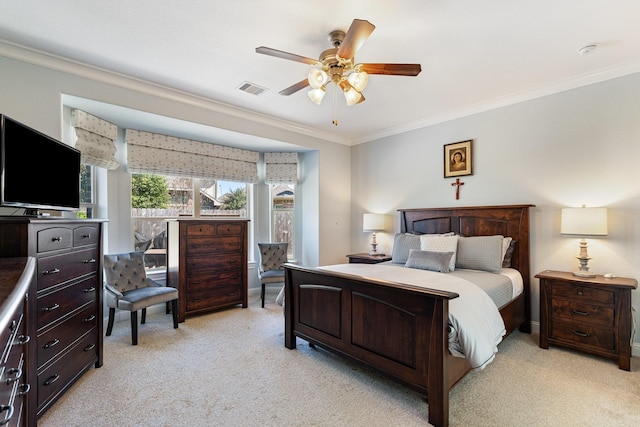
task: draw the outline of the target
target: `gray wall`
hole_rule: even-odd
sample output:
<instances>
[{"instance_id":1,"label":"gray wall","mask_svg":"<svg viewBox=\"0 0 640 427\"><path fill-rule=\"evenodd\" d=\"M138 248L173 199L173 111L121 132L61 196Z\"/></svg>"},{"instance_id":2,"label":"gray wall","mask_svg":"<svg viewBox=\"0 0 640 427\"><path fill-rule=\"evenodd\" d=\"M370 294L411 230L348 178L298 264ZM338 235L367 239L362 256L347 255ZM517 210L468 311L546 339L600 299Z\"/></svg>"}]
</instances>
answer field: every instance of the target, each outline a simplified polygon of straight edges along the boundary
<instances>
[{"instance_id":1,"label":"gray wall","mask_svg":"<svg viewBox=\"0 0 640 427\"><path fill-rule=\"evenodd\" d=\"M394 217L394 228L377 235L380 250L390 252L394 232L399 231L399 208L436 207L532 203L531 246L532 276L545 269L572 271L577 269L578 239L560 236L560 212L563 207L600 206L609 208L609 232L608 237L588 240L591 270L598 273L612 272L619 276L640 278L640 175L640 168L634 163L640 159L640 74L635 74L447 122L356 146L352 150L352 252L369 250L370 234L362 232L362 212L388 213ZM473 175L463 177L459 200L455 200L455 188L451 186L452 178L443 178L443 145L473 138ZM532 277L534 321L539 319L538 280ZM640 291L632 291L632 299L636 312L640 312ZM635 353L640 351L640 333L635 338Z\"/></svg>"}]
</instances>

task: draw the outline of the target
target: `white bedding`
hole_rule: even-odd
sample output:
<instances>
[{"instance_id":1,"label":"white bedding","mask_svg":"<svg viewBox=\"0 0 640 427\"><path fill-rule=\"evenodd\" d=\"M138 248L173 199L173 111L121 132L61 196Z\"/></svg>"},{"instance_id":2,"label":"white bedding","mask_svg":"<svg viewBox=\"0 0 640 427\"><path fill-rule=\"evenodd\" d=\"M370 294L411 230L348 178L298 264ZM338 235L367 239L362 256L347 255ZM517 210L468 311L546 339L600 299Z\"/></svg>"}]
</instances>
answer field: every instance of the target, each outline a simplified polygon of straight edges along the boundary
<instances>
[{"instance_id":1,"label":"white bedding","mask_svg":"<svg viewBox=\"0 0 640 427\"><path fill-rule=\"evenodd\" d=\"M350 264L339 264L319 267L321 269L408 284L426 288L448 291L458 293L459 297L449 301L449 350L454 356L466 357L474 370L482 369L494 359L497 352L497 347L506 333L505 326L498 309L489 296L476 285L464 279L448 274L410 268L406 268L402 265Z\"/></svg>"}]
</instances>

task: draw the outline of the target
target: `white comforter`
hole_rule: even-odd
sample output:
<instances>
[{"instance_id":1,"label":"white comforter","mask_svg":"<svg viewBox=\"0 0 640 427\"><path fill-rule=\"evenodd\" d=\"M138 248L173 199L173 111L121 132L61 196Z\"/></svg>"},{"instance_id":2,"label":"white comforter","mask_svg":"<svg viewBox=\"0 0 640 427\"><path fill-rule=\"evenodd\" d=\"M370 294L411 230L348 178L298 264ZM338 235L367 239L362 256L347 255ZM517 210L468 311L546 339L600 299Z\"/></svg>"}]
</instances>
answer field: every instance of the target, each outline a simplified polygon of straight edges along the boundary
<instances>
[{"instance_id":1,"label":"white comforter","mask_svg":"<svg viewBox=\"0 0 640 427\"><path fill-rule=\"evenodd\" d=\"M459 297L449 301L449 351L455 356L466 357L474 370L482 369L494 359L497 352L497 347L506 333L505 325L497 307L487 294L474 284L464 279L447 274L386 264L341 264L319 267L321 269L408 284L433 289L442 290L458 293Z\"/></svg>"}]
</instances>

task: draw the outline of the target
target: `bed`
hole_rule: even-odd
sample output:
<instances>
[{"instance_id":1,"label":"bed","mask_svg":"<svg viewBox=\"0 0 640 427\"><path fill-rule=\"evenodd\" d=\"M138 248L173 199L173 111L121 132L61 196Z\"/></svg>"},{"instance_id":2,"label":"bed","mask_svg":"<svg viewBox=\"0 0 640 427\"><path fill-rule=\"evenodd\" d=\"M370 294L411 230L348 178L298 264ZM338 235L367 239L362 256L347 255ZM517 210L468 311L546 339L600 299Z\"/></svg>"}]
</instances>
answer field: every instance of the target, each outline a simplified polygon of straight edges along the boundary
<instances>
[{"instance_id":1,"label":"bed","mask_svg":"<svg viewBox=\"0 0 640 427\"><path fill-rule=\"evenodd\" d=\"M354 274L323 268L308 268L286 263L285 267L285 347L295 350L298 338L338 354L352 358L385 374L426 395L428 406L428 421L435 426L447 426L449 416L449 390L473 368L466 358L454 356L449 350L450 305L460 294L449 290L417 286L399 281L376 278L368 274ZM452 232L460 236L498 236L509 237L516 242L511 258L511 268L518 271L522 279L522 288L518 296L498 309L507 335L517 329L530 334L529 209L532 205L466 207L411 209L399 209L401 234L440 235Z\"/></svg>"}]
</instances>

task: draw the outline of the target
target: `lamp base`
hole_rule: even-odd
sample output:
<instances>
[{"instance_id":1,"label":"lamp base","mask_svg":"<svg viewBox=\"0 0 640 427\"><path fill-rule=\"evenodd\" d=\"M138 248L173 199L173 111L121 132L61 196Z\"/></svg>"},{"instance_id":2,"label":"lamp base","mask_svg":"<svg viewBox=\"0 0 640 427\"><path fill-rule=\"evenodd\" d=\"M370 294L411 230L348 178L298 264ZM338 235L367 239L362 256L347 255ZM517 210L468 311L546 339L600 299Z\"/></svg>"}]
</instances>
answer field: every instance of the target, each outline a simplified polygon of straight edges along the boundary
<instances>
[{"instance_id":1,"label":"lamp base","mask_svg":"<svg viewBox=\"0 0 640 427\"><path fill-rule=\"evenodd\" d=\"M589 271L574 271L573 274L575 276L583 278L593 278L597 275Z\"/></svg>"}]
</instances>

